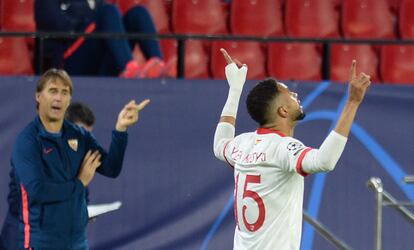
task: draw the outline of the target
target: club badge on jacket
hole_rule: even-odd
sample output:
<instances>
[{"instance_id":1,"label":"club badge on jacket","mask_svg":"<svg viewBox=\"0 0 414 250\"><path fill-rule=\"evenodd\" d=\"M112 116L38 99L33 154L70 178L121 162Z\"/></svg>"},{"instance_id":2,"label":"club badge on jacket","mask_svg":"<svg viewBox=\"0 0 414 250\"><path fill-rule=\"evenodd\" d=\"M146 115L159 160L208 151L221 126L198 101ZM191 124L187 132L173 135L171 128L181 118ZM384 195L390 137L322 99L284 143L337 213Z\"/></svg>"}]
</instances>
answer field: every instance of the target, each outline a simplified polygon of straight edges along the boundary
<instances>
[{"instance_id":1,"label":"club badge on jacket","mask_svg":"<svg viewBox=\"0 0 414 250\"><path fill-rule=\"evenodd\" d=\"M76 152L78 148L78 139L69 139L68 142L68 146L69 144L70 148Z\"/></svg>"}]
</instances>

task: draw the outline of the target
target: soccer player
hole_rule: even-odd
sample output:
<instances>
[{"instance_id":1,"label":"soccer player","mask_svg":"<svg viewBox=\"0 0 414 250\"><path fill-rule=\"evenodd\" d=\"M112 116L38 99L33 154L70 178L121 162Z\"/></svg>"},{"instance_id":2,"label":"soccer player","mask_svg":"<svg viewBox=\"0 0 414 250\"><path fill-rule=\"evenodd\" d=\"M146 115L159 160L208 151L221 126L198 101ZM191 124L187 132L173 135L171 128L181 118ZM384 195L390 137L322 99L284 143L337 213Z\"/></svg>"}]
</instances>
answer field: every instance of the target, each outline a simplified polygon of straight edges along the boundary
<instances>
[{"instance_id":1,"label":"soccer player","mask_svg":"<svg viewBox=\"0 0 414 250\"><path fill-rule=\"evenodd\" d=\"M304 176L314 173L332 171L343 152L351 126L359 106L364 98L367 88L371 85L370 76L363 73L356 75L356 60L351 63L349 85L349 96L334 129L326 138L318 149L307 147L301 142L293 137L295 127L298 121L305 117L296 93L290 91L286 85L273 79L267 79L258 83L249 93L246 101L248 113L260 125L256 131L235 136L235 124L240 96L245 82L248 68L230 57L225 50L221 50L228 64L225 69L226 76L229 86L229 94L216 129L214 139L214 153L217 158L230 164L234 169L235 188L234 193L234 208L236 223L234 239L234 249L255 249L259 250L274 249L299 249L301 236L303 195L304 189Z\"/></svg>"},{"instance_id":2,"label":"soccer player","mask_svg":"<svg viewBox=\"0 0 414 250\"><path fill-rule=\"evenodd\" d=\"M87 131L63 119L70 103L72 95L72 83L70 78L64 70L50 69L41 76L35 92L38 114L32 122L28 124L18 136L12 152L11 163L15 171L15 180L21 199L19 211L20 248L29 249L54 249L87 250L86 227L88 218L85 195L86 188L92 180L96 172L106 176L114 178L118 176L121 170L128 137L127 129L138 121L139 113L150 101L146 100L137 105L133 100L124 106L118 116L112 136L111 144L108 152L104 150L93 136Z\"/></svg>"}]
</instances>

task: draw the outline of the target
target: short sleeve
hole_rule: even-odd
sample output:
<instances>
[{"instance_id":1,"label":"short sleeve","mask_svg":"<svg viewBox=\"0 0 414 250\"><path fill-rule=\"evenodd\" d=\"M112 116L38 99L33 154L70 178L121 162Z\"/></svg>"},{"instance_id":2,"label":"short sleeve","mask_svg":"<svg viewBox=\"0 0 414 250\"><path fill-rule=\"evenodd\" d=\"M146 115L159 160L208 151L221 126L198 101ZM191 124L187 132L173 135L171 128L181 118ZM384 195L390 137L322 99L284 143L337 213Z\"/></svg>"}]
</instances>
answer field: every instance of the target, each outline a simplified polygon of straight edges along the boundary
<instances>
[{"instance_id":1,"label":"short sleeve","mask_svg":"<svg viewBox=\"0 0 414 250\"><path fill-rule=\"evenodd\" d=\"M305 156L312 148L306 146L300 141L290 137L285 137L277 146L275 149L275 155L274 153L276 164L284 170L290 172L294 172L294 171L303 176L307 176L308 174L302 170L302 162Z\"/></svg>"}]
</instances>

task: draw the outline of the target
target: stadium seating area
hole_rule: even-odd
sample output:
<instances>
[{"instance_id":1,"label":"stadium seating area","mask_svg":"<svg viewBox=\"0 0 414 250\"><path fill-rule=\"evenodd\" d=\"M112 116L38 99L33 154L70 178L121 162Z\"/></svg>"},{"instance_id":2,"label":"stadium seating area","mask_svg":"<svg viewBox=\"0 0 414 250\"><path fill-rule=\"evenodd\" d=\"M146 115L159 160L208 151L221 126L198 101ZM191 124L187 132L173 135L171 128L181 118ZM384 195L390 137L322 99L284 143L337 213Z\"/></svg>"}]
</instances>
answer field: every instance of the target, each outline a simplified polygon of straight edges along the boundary
<instances>
[{"instance_id":1,"label":"stadium seating area","mask_svg":"<svg viewBox=\"0 0 414 250\"><path fill-rule=\"evenodd\" d=\"M122 12L136 4L144 4L152 15L159 33L164 34L245 35L263 37L317 38L371 39L390 39L395 40L414 39L414 0L234 0L228 1L210 0L111 0L118 4ZM258 79L269 75L285 80L294 80L317 81L322 79L322 69L323 61L326 56L321 43L280 42L264 43L249 41L223 41L187 40L185 52L185 79L202 78L224 79L223 67L224 62L218 51L219 47L224 47L240 60L249 64L249 79ZM329 74L331 80L342 82L347 80L350 62L353 58L357 59L361 70L370 74L376 82L397 83L414 83L414 44L373 45L369 44L341 44L331 44L329 56L330 64ZM33 48L34 43L32 38L2 38L0 40L0 75L19 74L33 74ZM33 0L0 0L0 26L2 31L22 31L33 32L35 28L33 17ZM166 61L177 61L177 42L173 39L161 40L161 45ZM140 49L134 49L136 57L140 57Z\"/></svg>"}]
</instances>

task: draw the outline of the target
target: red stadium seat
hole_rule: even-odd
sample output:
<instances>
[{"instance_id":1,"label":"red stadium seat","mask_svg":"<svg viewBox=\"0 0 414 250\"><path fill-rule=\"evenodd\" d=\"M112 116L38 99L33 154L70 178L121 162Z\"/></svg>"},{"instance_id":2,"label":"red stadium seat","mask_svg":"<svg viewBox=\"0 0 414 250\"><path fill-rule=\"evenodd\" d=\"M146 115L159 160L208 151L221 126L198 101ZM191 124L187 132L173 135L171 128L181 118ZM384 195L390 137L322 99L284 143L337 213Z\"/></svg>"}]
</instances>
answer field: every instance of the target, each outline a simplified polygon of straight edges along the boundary
<instances>
[{"instance_id":1,"label":"red stadium seat","mask_svg":"<svg viewBox=\"0 0 414 250\"><path fill-rule=\"evenodd\" d=\"M377 71L378 65L378 58L372 46L364 44L355 45L343 44L334 44L331 46L330 77L331 81L347 82L349 79L349 74L351 63L353 59L357 60L357 65L358 73L363 72L371 76L371 80L375 82L379 80Z\"/></svg>"},{"instance_id":2,"label":"red stadium seat","mask_svg":"<svg viewBox=\"0 0 414 250\"><path fill-rule=\"evenodd\" d=\"M131 8L137 5L142 5L146 7L150 13L155 24L158 33L170 33L169 18L166 7L163 0L117 0L117 4L119 7L122 13L126 12Z\"/></svg>"},{"instance_id":3,"label":"red stadium seat","mask_svg":"<svg viewBox=\"0 0 414 250\"><path fill-rule=\"evenodd\" d=\"M400 34L403 39L414 39L414 14L413 16L414 10L414 1L412 0L402 0L401 6L400 7L399 22L399 26Z\"/></svg>"},{"instance_id":4,"label":"red stadium seat","mask_svg":"<svg viewBox=\"0 0 414 250\"><path fill-rule=\"evenodd\" d=\"M26 43L24 38L0 38L0 75L32 75L33 71L30 54Z\"/></svg>"},{"instance_id":5,"label":"red stadium seat","mask_svg":"<svg viewBox=\"0 0 414 250\"><path fill-rule=\"evenodd\" d=\"M34 0L2 0L2 30L9 31L34 32L35 31L34 10Z\"/></svg>"},{"instance_id":6,"label":"red stadium seat","mask_svg":"<svg viewBox=\"0 0 414 250\"><path fill-rule=\"evenodd\" d=\"M202 42L198 40L187 40L185 50L185 73L184 75L186 79L201 78L210 78L209 71L209 59L208 55L203 46Z\"/></svg>"},{"instance_id":7,"label":"red stadium seat","mask_svg":"<svg viewBox=\"0 0 414 250\"><path fill-rule=\"evenodd\" d=\"M160 42L161 49L164 57L165 62L166 61L168 61L174 58L176 61L177 59L177 41L174 39L161 39Z\"/></svg>"},{"instance_id":8,"label":"red stadium seat","mask_svg":"<svg viewBox=\"0 0 414 250\"><path fill-rule=\"evenodd\" d=\"M208 54L200 40L187 40L185 46L185 68L184 77L187 79L205 79L210 77L209 72L209 59ZM164 56L164 60L173 67L170 69L174 72L177 67L177 41L173 39L162 39L161 42L161 48Z\"/></svg>"},{"instance_id":9,"label":"red stadium seat","mask_svg":"<svg viewBox=\"0 0 414 250\"><path fill-rule=\"evenodd\" d=\"M3 0L0 0L0 31L3 25L3 15L4 17L3 10Z\"/></svg>"},{"instance_id":10,"label":"red stadium seat","mask_svg":"<svg viewBox=\"0 0 414 250\"><path fill-rule=\"evenodd\" d=\"M410 84L414 85L414 45L386 45L381 47L381 57L380 68L382 79L385 83Z\"/></svg>"},{"instance_id":11,"label":"red stadium seat","mask_svg":"<svg viewBox=\"0 0 414 250\"><path fill-rule=\"evenodd\" d=\"M145 3L144 4L148 9L152 16L154 21L157 28L158 33L170 33L171 29L170 28L170 18L163 0L147 0L143 2Z\"/></svg>"},{"instance_id":12,"label":"red stadium seat","mask_svg":"<svg viewBox=\"0 0 414 250\"><path fill-rule=\"evenodd\" d=\"M246 42L224 41L215 41L212 43L211 56L211 69L213 78L220 79L225 79L224 69L227 64L220 51L220 47L226 49L233 58L237 59L243 63L247 64L249 68L247 76L247 79L262 79L266 76L265 61L265 56L262 50L260 43L256 42Z\"/></svg>"},{"instance_id":13,"label":"red stadium seat","mask_svg":"<svg viewBox=\"0 0 414 250\"><path fill-rule=\"evenodd\" d=\"M281 5L280 0L232 0L231 5L230 22L232 34L243 35L272 36L283 35L283 23Z\"/></svg>"},{"instance_id":14,"label":"red stadium seat","mask_svg":"<svg viewBox=\"0 0 414 250\"><path fill-rule=\"evenodd\" d=\"M375 38L379 39L388 38L394 38L395 36L394 21L393 23L391 12L386 0L345 0L342 5L342 29L346 38Z\"/></svg>"},{"instance_id":15,"label":"red stadium seat","mask_svg":"<svg viewBox=\"0 0 414 250\"><path fill-rule=\"evenodd\" d=\"M289 36L298 37L316 37L320 38L333 37L339 37L339 16L337 2L330 0L288 0L286 3L285 17L286 31Z\"/></svg>"},{"instance_id":16,"label":"red stadium seat","mask_svg":"<svg viewBox=\"0 0 414 250\"><path fill-rule=\"evenodd\" d=\"M34 17L34 0L2 0L1 4L2 19L1 30L4 31L29 32L36 32ZM34 46L34 39L30 37L26 37L26 42L31 50Z\"/></svg>"},{"instance_id":17,"label":"red stadium seat","mask_svg":"<svg viewBox=\"0 0 414 250\"><path fill-rule=\"evenodd\" d=\"M172 29L174 33L181 34L227 34L226 15L222 4L217 0L174 0L172 3ZM210 45L208 42L204 42L208 50L205 50L202 41L192 41L187 43L185 57L185 78L205 78L209 77L208 64L208 53Z\"/></svg>"},{"instance_id":18,"label":"red stadium seat","mask_svg":"<svg viewBox=\"0 0 414 250\"><path fill-rule=\"evenodd\" d=\"M221 4L219 0L174 0L172 8L172 27L174 33L183 34L227 34L227 30L225 14Z\"/></svg>"},{"instance_id":19,"label":"red stadium seat","mask_svg":"<svg viewBox=\"0 0 414 250\"><path fill-rule=\"evenodd\" d=\"M317 45L310 43L270 43L268 46L268 71L270 75L278 79L285 80L300 80L317 81L321 79L321 65L322 59Z\"/></svg>"},{"instance_id":20,"label":"red stadium seat","mask_svg":"<svg viewBox=\"0 0 414 250\"><path fill-rule=\"evenodd\" d=\"M401 3L404 0L387 0L388 5L390 9L393 13L398 13Z\"/></svg>"}]
</instances>

